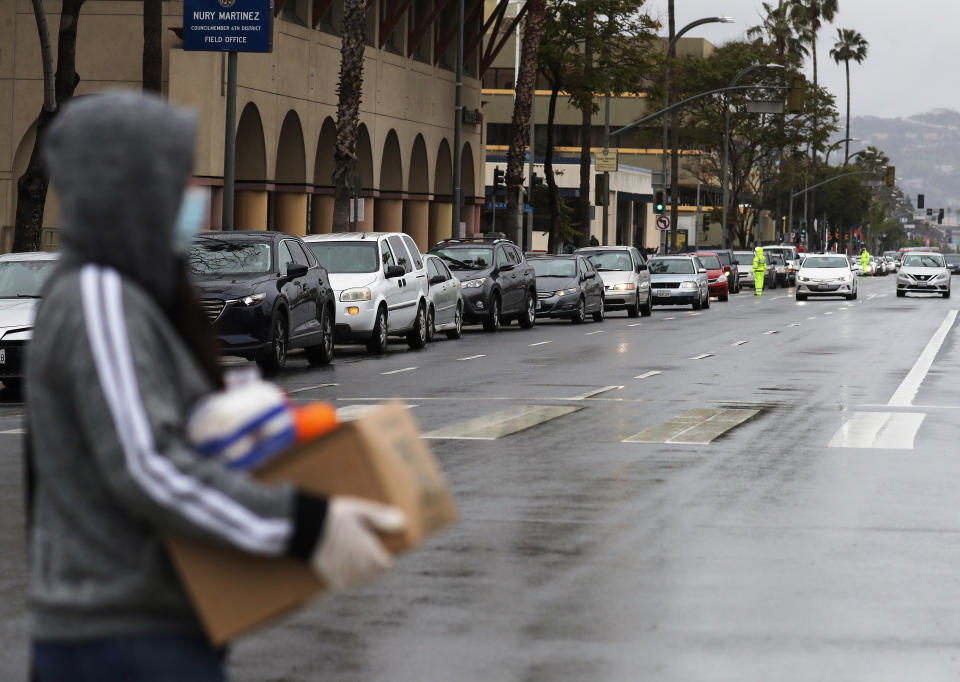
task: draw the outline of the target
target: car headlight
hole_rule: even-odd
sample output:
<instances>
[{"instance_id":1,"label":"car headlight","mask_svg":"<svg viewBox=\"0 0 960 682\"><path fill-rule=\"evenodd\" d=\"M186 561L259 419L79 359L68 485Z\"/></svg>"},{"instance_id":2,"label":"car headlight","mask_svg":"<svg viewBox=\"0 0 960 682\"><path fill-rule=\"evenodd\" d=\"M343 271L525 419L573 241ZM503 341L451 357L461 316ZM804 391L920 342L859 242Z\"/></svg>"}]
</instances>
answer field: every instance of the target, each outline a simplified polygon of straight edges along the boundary
<instances>
[{"instance_id":1,"label":"car headlight","mask_svg":"<svg viewBox=\"0 0 960 682\"><path fill-rule=\"evenodd\" d=\"M697 282L693 281L685 281L681 283L680 288L684 289L688 289L697 288Z\"/></svg>"},{"instance_id":2,"label":"car headlight","mask_svg":"<svg viewBox=\"0 0 960 682\"><path fill-rule=\"evenodd\" d=\"M347 302L368 301L372 299L371 289L364 287L362 288L353 288L347 289L341 292L340 297L340 302Z\"/></svg>"},{"instance_id":3,"label":"car headlight","mask_svg":"<svg viewBox=\"0 0 960 682\"><path fill-rule=\"evenodd\" d=\"M621 291L634 290L636 286L632 283L618 283L613 286L613 290Z\"/></svg>"},{"instance_id":4,"label":"car headlight","mask_svg":"<svg viewBox=\"0 0 960 682\"><path fill-rule=\"evenodd\" d=\"M465 281L461 283L461 287L466 289L479 288L483 286L487 278L483 277Z\"/></svg>"},{"instance_id":5,"label":"car headlight","mask_svg":"<svg viewBox=\"0 0 960 682\"><path fill-rule=\"evenodd\" d=\"M265 298L266 294L264 293L259 293L257 294L252 294L241 298L237 301L240 305L248 307L256 305L262 302Z\"/></svg>"},{"instance_id":6,"label":"car headlight","mask_svg":"<svg viewBox=\"0 0 960 682\"><path fill-rule=\"evenodd\" d=\"M911 279L912 279L908 273L898 273L898 280L907 282Z\"/></svg>"},{"instance_id":7,"label":"car headlight","mask_svg":"<svg viewBox=\"0 0 960 682\"><path fill-rule=\"evenodd\" d=\"M949 273L941 273L937 275L935 279L944 279L948 277L949 275Z\"/></svg>"},{"instance_id":8,"label":"car headlight","mask_svg":"<svg viewBox=\"0 0 960 682\"><path fill-rule=\"evenodd\" d=\"M570 288L569 289L559 290L555 294L559 296L573 295L578 293L578 288Z\"/></svg>"},{"instance_id":9,"label":"car headlight","mask_svg":"<svg viewBox=\"0 0 960 682\"><path fill-rule=\"evenodd\" d=\"M843 282L845 283L850 281L851 279L850 275L845 274L838 277L838 281Z\"/></svg>"},{"instance_id":10,"label":"car headlight","mask_svg":"<svg viewBox=\"0 0 960 682\"><path fill-rule=\"evenodd\" d=\"M810 278L806 276L802 276L802 275L798 277L798 280L801 282L809 282L810 280Z\"/></svg>"}]
</instances>

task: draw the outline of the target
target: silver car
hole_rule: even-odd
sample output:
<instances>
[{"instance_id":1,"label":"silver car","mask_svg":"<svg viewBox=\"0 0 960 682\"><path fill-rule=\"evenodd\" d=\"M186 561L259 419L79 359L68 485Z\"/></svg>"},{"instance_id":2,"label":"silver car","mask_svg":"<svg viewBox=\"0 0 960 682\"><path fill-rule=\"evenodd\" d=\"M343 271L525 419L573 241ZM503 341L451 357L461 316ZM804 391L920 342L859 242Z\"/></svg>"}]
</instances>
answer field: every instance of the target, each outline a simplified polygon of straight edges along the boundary
<instances>
[{"instance_id":1,"label":"silver car","mask_svg":"<svg viewBox=\"0 0 960 682\"><path fill-rule=\"evenodd\" d=\"M427 254L424 259L428 274L429 287L428 294L429 305L428 314L428 335L431 341L438 331L444 331L449 339L457 339L461 337L463 320L463 301L460 281L452 274L441 258L433 255Z\"/></svg>"},{"instance_id":2,"label":"silver car","mask_svg":"<svg viewBox=\"0 0 960 682\"><path fill-rule=\"evenodd\" d=\"M805 257L797 274L796 301L804 301L810 296L843 296L850 301L856 299L858 294L858 282L857 277L851 268L850 261L843 254L818 254Z\"/></svg>"},{"instance_id":3,"label":"silver car","mask_svg":"<svg viewBox=\"0 0 960 682\"><path fill-rule=\"evenodd\" d=\"M777 270L779 282L786 286L795 286L797 282L796 278L800 263L798 250L795 246L789 245L773 245L763 247L765 255L772 253L776 253L782 256L785 261L784 269L782 276L780 269Z\"/></svg>"},{"instance_id":4,"label":"silver car","mask_svg":"<svg viewBox=\"0 0 960 682\"><path fill-rule=\"evenodd\" d=\"M710 308L707 270L695 256L680 255L672 256L663 255L652 258L648 263L654 305L680 305L691 304L694 310Z\"/></svg>"},{"instance_id":5,"label":"silver car","mask_svg":"<svg viewBox=\"0 0 960 682\"><path fill-rule=\"evenodd\" d=\"M740 286L747 286L751 288L755 288L755 280L752 272L753 260L755 256L755 251L734 251L733 256L738 265L739 279ZM766 258L766 269L764 279L764 288L776 289L776 274L775 267L771 259Z\"/></svg>"},{"instance_id":6,"label":"silver car","mask_svg":"<svg viewBox=\"0 0 960 682\"><path fill-rule=\"evenodd\" d=\"M578 249L577 253L587 256L593 263L599 273L604 285L604 306L606 310L626 309L629 317L648 316L652 310L652 295L650 285L650 274L643 257L636 248L619 246L597 246Z\"/></svg>"},{"instance_id":7,"label":"silver car","mask_svg":"<svg viewBox=\"0 0 960 682\"><path fill-rule=\"evenodd\" d=\"M901 268L897 275L896 295L903 298L908 292L919 293L938 293L944 298L950 298L951 290L951 276L942 254L930 252L905 254Z\"/></svg>"},{"instance_id":8,"label":"silver car","mask_svg":"<svg viewBox=\"0 0 960 682\"><path fill-rule=\"evenodd\" d=\"M25 346L32 337L32 331L36 309L44 283L53 270L58 256L56 253L41 252L7 254L0 256L0 379L7 388L18 389L22 383L24 368L23 362Z\"/></svg>"}]
</instances>

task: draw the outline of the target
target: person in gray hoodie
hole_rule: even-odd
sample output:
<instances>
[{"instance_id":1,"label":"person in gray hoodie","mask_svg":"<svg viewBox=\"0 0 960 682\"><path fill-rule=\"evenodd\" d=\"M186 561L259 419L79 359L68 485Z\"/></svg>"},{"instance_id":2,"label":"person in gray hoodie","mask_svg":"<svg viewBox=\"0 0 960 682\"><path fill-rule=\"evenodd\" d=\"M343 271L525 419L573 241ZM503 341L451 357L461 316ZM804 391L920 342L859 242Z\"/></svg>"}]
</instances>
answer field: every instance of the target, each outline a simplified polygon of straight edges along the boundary
<instances>
[{"instance_id":1,"label":"person in gray hoodie","mask_svg":"<svg viewBox=\"0 0 960 682\"><path fill-rule=\"evenodd\" d=\"M184 429L193 404L224 385L212 332L191 290L180 249L197 230L205 214L196 192L185 191L192 168L195 117L154 97L130 92L81 97L66 107L49 129L44 155L61 202L62 256L39 309L27 360L30 574L29 603L32 619L32 663L37 680L207 681L225 679L223 655L210 646L160 539L163 533L176 533L264 556L300 558L333 589L362 585L390 566L390 558L373 531L399 530L404 520L398 510L355 498L317 498L286 485L266 486L194 453Z\"/></svg>"}]
</instances>

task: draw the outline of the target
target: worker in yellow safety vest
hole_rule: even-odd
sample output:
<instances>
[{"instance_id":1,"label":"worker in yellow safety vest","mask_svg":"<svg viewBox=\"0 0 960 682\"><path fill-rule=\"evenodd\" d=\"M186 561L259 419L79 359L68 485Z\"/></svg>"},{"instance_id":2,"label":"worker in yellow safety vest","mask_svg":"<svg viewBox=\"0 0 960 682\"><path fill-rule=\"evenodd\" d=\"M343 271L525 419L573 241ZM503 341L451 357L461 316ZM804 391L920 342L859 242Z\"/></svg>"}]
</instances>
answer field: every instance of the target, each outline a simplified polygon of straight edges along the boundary
<instances>
[{"instance_id":1,"label":"worker in yellow safety vest","mask_svg":"<svg viewBox=\"0 0 960 682\"><path fill-rule=\"evenodd\" d=\"M861 255L861 274L866 275L870 260L870 256L869 252L865 249Z\"/></svg>"},{"instance_id":2,"label":"worker in yellow safety vest","mask_svg":"<svg viewBox=\"0 0 960 682\"><path fill-rule=\"evenodd\" d=\"M762 247L756 247L752 267L752 272L754 276L755 286L755 295L762 297L764 281L766 270L766 262Z\"/></svg>"}]
</instances>

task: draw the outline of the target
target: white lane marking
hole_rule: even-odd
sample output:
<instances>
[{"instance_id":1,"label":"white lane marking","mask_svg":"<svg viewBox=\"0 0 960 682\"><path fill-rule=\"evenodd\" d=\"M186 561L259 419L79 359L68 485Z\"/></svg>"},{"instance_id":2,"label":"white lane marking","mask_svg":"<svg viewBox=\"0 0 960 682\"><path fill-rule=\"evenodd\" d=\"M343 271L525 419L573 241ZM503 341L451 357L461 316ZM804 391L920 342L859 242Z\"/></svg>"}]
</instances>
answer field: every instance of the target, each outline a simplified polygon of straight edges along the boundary
<instances>
[{"instance_id":1,"label":"white lane marking","mask_svg":"<svg viewBox=\"0 0 960 682\"><path fill-rule=\"evenodd\" d=\"M705 353L689 358L691 360L696 360L705 359L713 356L715 354L709 353Z\"/></svg>"},{"instance_id":2,"label":"white lane marking","mask_svg":"<svg viewBox=\"0 0 960 682\"><path fill-rule=\"evenodd\" d=\"M348 421L356 419L367 414L372 411L379 409L382 406L378 404L355 404L341 407L336 410L338 418L342 421ZM411 410L419 405L413 404L405 404L404 407Z\"/></svg>"},{"instance_id":3,"label":"white lane marking","mask_svg":"<svg viewBox=\"0 0 960 682\"><path fill-rule=\"evenodd\" d=\"M793 323L788 326L790 327L797 327L801 326L800 323Z\"/></svg>"},{"instance_id":4,"label":"white lane marking","mask_svg":"<svg viewBox=\"0 0 960 682\"><path fill-rule=\"evenodd\" d=\"M958 310L950 310L943 322L934 334L910 371L888 402L888 406L895 407L906 407L911 405L949 331L952 327L958 314Z\"/></svg>"},{"instance_id":5,"label":"white lane marking","mask_svg":"<svg viewBox=\"0 0 960 682\"><path fill-rule=\"evenodd\" d=\"M659 375L663 373L660 371L650 371L633 378L638 379L644 379Z\"/></svg>"},{"instance_id":6,"label":"white lane marking","mask_svg":"<svg viewBox=\"0 0 960 682\"><path fill-rule=\"evenodd\" d=\"M764 332L764 335L770 335L780 333L776 330L771 330Z\"/></svg>"},{"instance_id":7,"label":"white lane marking","mask_svg":"<svg viewBox=\"0 0 960 682\"><path fill-rule=\"evenodd\" d=\"M741 340L731 344L731 345L735 347L737 346L741 346L746 344L750 342L746 340Z\"/></svg>"},{"instance_id":8,"label":"white lane marking","mask_svg":"<svg viewBox=\"0 0 960 682\"><path fill-rule=\"evenodd\" d=\"M538 342L530 344L529 343L529 347L535 347L552 343L552 341L541 341L543 342Z\"/></svg>"},{"instance_id":9,"label":"white lane marking","mask_svg":"<svg viewBox=\"0 0 960 682\"><path fill-rule=\"evenodd\" d=\"M880 294L879 293L878 298L884 298L888 296L888 294Z\"/></svg>"},{"instance_id":10,"label":"white lane marking","mask_svg":"<svg viewBox=\"0 0 960 682\"><path fill-rule=\"evenodd\" d=\"M289 395L316 390L321 388L332 387L336 387L340 385L337 383L326 383L319 385L301 388L287 391L288 396Z\"/></svg>"},{"instance_id":11,"label":"white lane marking","mask_svg":"<svg viewBox=\"0 0 960 682\"><path fill-rule=\"evenodd\" d=\"M629 327L637 327L642 325L642 323L635 323L627 325Z\"/></svg>"},{"instance_id":12,"label":"white lane marking","mask_svg":"<svg viewBox=\"0 0 960 682\"><path fill-rule=\"evenodd\" d=\"M677 319L674 317L667 317L663 318L666 321L673 320Z\"/></svg>"},{"instance_id":13,"label":"white lane marking","mask_svg":"<svg viewBox=\"0 0 960 682\"><path fill-rule=\"evenodd\" d=\"M468 361L486 357L486 355L484 354L478 354L476 355L468 356L466 357L456 359L459 361Z\"/></svg>"},{"instance_id":14,"label":"white lane marking","mask_svg":"<svg viewBox=\"0 0 960 682\"><path fill-rule=\"evenodd\" d=\"M568 398L564 398L563 400L578 401L587 399L612 390L622 390L624 387L620 385L612 385L598 388L576 396Z\"/></svg>"},{"instance_id":15,"label":"white lane marking","mask_svg":"<svg viewBox=\"0 0 960 682\"><path fill-rule=\"evenodd\" d=\"M831 315L834 313L831 311L826 311L822 314L827 315Z\"/></svg>"},{"instance_id":16,"label":"white lane marking","mask_svg":"<svg viewBox=\"0 0 960 682\"><path fill-rule=\"evenodd\" d=\"M759 409L728 409L696 408L677 416L662 424L649 428L622 441L626 443L655 443L704 445L709 443L759 414Z\"/></svg>"},{"instance_id":17,"label":"white lane marking","mask_svg":"<svg viewBox=\"0 0 960 682\"><path fill-rule=\"evenodd\" d=\"M24 428L20 428L18 429L12 429L0 431L0 435L23 435L26 433Z\"/></svg>"},{"instance_id":18,"label":"white lane marking","mask_svg":"<svg viewBox=\"0 0 960 682\"><path fill-rule=\"evenodd\" d=\"M381 372L382 375L390 375L402 373L412 371L419 369L416 367L408 367L391 371Z\"/></svg>"},{"instance_id":19,"label":"white lane marking","mask_svg":"<svg viewBox=\"0 0 960 682\"><path fill-rule=\"evenodd\" d=\"M699 312L688 312L687 315L690 316L697 316L702 314Z\"/></svg>"},{"instance_id":20,"label":"white lane marking","mask_svg":"<svg viewBox=\"0 0 960 682\"><path fill-rule=\"evenodd\" d=\"M869 296L868 296L866 300L869 301L878 296L876 295L878 294L873 294Z\"/></svg>"},{"instance_id":21,"label":"white lane marking","mask_svg":"<svg viewBox=\"0 0 960 682\"><path fill-rule=\"evenodd\" d=\"M493 440L525 430L554 419L582 410L582 407L566 406L549 406L527 405L460 422L440 429L423 434L422 438L429 439Z\"/></svg>"},{"instance_id":22,"label":"white lane marking","mask_svg":"<svg viewBox=\"0 0 960 682\"><path fill-rule=\"evenodd\" d=\"M835 433L828 446L832 448L913 449L916 435L926 416L921 413L862 412L857 412Z\"/></svg>"},{"instance_id":23,"label":"white lane marking","mask_svg":"<svg viewBox=\"0 0 960 682\"><path fill-rule=\"evenodd\" d=\"M598 331L588 332L584 334L586 335L594 335L604 333L604 330L596 330Z\"/></svg>"},{"instance_id":24,"label":"white lane marking","mask_svg":"<svg viewBox=\"0 0 960 682\"><path fill-rule=\"evenodd\" d=\"M809 320L814 320L817 318L814 316L812 316L807 318Z\"/></svg>"}]
</instances>

